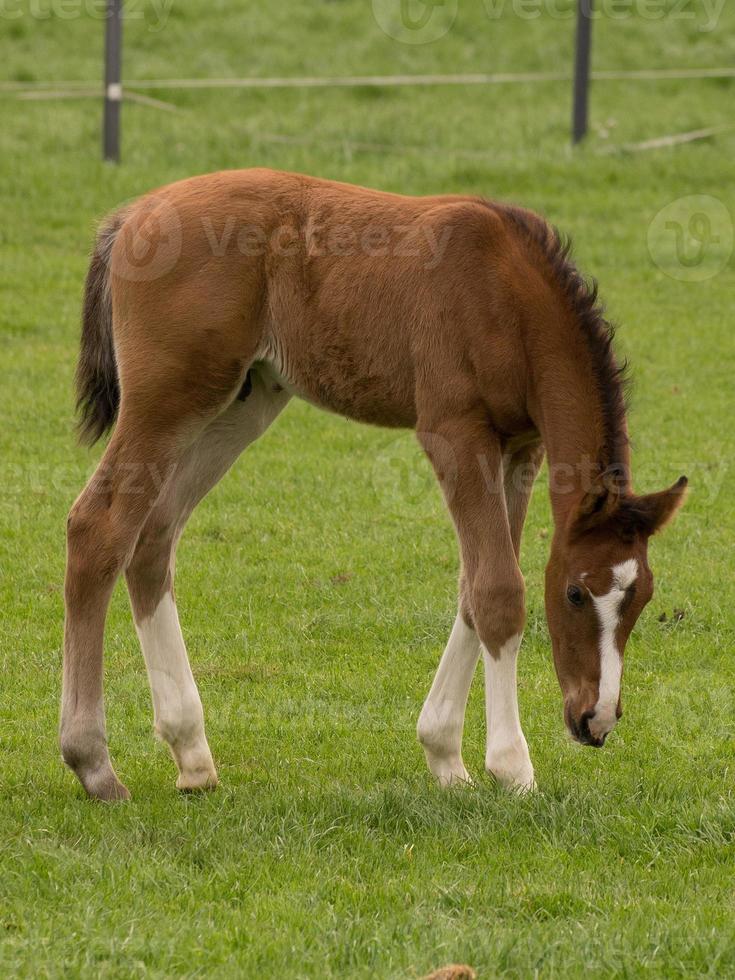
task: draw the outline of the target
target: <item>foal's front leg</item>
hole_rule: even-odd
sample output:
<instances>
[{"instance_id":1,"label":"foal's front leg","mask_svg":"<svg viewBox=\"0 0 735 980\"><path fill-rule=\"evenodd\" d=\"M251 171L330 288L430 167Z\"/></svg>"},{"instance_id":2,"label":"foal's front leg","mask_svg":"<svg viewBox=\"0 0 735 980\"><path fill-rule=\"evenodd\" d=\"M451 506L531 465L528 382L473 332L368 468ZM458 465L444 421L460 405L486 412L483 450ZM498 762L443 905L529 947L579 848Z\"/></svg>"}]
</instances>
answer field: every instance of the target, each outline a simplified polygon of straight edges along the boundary
<instances>
[{"instance_id":1,"label":"foal's front leg","mask_svg":"<svg viewBox=\"0 0 735 980\"><path fill-rule=\"evenodd\" d=\"M535 788L535 778L527 744L520 722L517 697L517 658L522 637L520 633L506 640L495 655L484 647L486 717L487 721L487 741L485 767L500 783L508 788L524 792Z\"/></svg>"},{"instance_id":2,"label":"foal's front leg","mask_svg":"<svg viewBox=\"0 0 735 980\"><path fill-rule=\"evenodd\" d=\"M516 661L525 619L524 585L518 564L509 522L504 488L502 447L498 438L488 431L486 420L469 415L438 421L433 427L429 422L419 436L435 468L457 528L462 557L464 584L462 600L466 619L472 623L464 637L464 649L470 648L470 636L474 635L485 664L487 733L486 769L505 786L524 791L534 787L534 773L519 719L516 684ZM460 711L448 712L455 725L447 729L452 734L459 718L460 731L447 740L456 751L453 757L458 759L465 705L475 661L450 655L451 639L434 684L442 691L449 687L458 703L458 691L464 693ZM426 749L430 767L442 781L442 770ZM427 748L426 729L420 725L418 734ZM435 704L430 693L427 705Z\"/></svg>"},{"instance_id":3,"label":"foal's front leg","mask_svg":"<svg viewBox=\"0 0 735 980\"><path fill-rule=\"evenodd\" d=\"M487 738L486 769L503 783L523 790L535 788L534 773L520 721L517 700L517 682L516 667L521 638L520 634L507 640L498 657L493 657L485 650ZM504 494L511 539L516 560L519 556L521 535L533 484L543 458L543 447L538 443L532 443L503 459Z\"/></svg>"},{"instance_id":4,"label":"foal's front leg","mask_svg":"<svg viewBox=\"0 0 735 980\"><path fill-rule=\"evenodd\" d=\"M480 652L480 644L475 630L465 621L460 608L430 691L420 715L417 728L418 739L423 746L429 768L442 786L472 782L463 762L461 750L466 706L471 684Z\"/></svg>"}]
</instances>

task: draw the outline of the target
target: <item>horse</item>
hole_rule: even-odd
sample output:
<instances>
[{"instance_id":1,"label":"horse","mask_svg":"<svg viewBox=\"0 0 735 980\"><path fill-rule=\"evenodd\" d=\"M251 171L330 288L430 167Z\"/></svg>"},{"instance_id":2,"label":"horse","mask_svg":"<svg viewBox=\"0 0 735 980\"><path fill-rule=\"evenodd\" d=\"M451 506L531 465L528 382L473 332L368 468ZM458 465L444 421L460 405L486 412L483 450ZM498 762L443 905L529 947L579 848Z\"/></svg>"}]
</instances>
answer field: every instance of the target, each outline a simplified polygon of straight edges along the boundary
<instances>
[{"instance_id":1,"label":"horse","mask_svg":"<svg viewBox=\"0 0 735 980\"><path fill-rule=\"evenodd\" d=\"M457 617L418 721L417 732L431 772L443 787L470 782L461 751L466 703L477 662L484 660L487 716L486 770L504 786L521 793L535 788L535 775L518 713L516 667L525 618L524 580L519 565L521 535L533 483L546 453L554 527L545 579L545 608L567 729L579 743L600 748L621 715L621 683L625 643L654 590L647 543L672 518L686 497L686 476L664 491L640 495L633 491L626 417L625 366L618 362L595 283L583 277L571 258L569 242L542 217L526 209L470 195L404 196L296 174L251 168L194 177L158 189L119 209L99 227L86 281L77 385L81 440L90 444L114 427L99 466L68 514L63 683L60 734L61 755L91 797L110 802L130 797L112 767L107 745L102 685L104 623L114 583L124 573L152 691L155 733L170 746L181 791L213 788L218 778L205 732L203 708L188 660L174 597L174 561L179 538L192 511L243 451L267 429L293 396L362 423L414 430L435 472L456 529L460 559Z\"/></svg>"}]
</instances>

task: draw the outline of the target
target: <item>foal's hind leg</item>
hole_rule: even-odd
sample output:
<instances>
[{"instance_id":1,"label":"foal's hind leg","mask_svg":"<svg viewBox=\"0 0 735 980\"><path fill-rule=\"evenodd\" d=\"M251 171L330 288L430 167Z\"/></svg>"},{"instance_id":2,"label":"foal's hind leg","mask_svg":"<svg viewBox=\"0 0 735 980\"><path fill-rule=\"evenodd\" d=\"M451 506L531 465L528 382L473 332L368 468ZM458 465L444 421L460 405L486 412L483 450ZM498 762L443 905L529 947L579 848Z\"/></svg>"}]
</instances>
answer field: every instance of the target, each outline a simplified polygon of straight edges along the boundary
<instances>
[{"instance_id":1,"label":"foal's hind leg","mask_svg":"<svg viewBox=\"0 0 735 980\"><path fill-rule=\"evenodd\" d=\"M104 624L110 597L116 580L133 551L139 533L161 489L162 483L177 461L177 444L181 435L180 425L163 423L155 433L142 429L137 418L122 408L118 426L98 468L70 512L67 531L68 547L65 592L66 615L64 639L64 665L60 739L63 759L73 769L90 796L105 800L126 799L129 794L114 774L107 748L102 685Z\"/></svg>"},{"instance_id":2,"label":"foal's hind leg","mask_svg":"<svg viewBox=\"0 0 735 980\"><path fill-rule=\"evenodd\" d=\"M140 533L162 489L190 445L236 395L245 367L227 348L225 332L206 344L182 328L168 349L140 321L123 322L116 347L121 378L122 400L118 423L98 470L75 504L69 516L67 570L65 585L66 614L64 644L64 667L60 738L63 758L75 772L90 796L106 800L124 799L129 795L114 773L107 749L103 695L103 634L107 608L115 581L133 556Z\"/></svg>"},{"instance_id":3,"label":"foal's hind leg","mask_svg":"<svg viewBox=\"0 0 735 980\"><path fill-rule=\"evenodd\" d=\"M173 585L176 546L187 520L197 504L220 479L244 449L262 434L288 401L289 396L266 375L251 371L251 390L243 400L236 400L223 415L213 421L186 453L164 487L141 533L126 575L136 627L145 659L152 692L155 731L169 746L179 771L177 787L186 791L216 786L217 776L205 735L202 704L190 667L179 623Z\"/></svg>"}]
</instances>

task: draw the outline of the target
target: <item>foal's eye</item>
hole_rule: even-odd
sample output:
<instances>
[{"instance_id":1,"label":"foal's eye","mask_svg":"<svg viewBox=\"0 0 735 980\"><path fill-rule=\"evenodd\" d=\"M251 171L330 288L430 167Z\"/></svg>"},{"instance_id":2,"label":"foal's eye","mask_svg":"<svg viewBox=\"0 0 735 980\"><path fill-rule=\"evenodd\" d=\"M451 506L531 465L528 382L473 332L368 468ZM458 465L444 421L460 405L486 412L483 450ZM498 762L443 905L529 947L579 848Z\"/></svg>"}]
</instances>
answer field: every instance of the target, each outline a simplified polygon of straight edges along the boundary
<instances>
[{"instance_id":1,"label":"foal's eye","mask_svg":"<svg viewBox=\"0 0 735 980\"><path fill-rule=\"evenodd\" d=\"M582 606L584 602L584 594L581 588L575 585L570 585L567 589L566 595L569 602L574 606L578 608Z\"/></svg>"}]
</instances>

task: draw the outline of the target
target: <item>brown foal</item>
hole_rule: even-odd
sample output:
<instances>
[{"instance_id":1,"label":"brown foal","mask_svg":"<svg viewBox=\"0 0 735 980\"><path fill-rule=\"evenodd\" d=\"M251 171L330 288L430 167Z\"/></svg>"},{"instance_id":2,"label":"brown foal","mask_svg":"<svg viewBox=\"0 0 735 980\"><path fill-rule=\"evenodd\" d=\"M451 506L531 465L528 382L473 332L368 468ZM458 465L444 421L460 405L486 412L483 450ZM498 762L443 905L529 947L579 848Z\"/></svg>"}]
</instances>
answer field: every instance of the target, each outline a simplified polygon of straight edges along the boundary
<instances>
[{"instance_id":1,"label":"brown foal","mask_svg":"<svg viewBox=\"0 0 735 980\"><path fill-rule=\"evenodd\" d=\"M624 643L654 587L646 556L649 537L672 517L685 496L685 477L665 492L640 497L632 491L621 375L595 292L578 274L556 232L531 212L477 198L454 196L410 198L293 174L251 169L192 178L158 190L116 213L100 232L88 274L78 381L83 437L92 442L117 422L102 462L69 514L61 752L90 795L105 800L128 798L108 757L102 687L104 622L114 582L124 571L152 689L156 732L171 746L182 790L212 787L218 780L204 731L203 712L179 625L173 589L175 546L194 507L294 396L368 424L414 428L434 467L457 529L461 559L459 613L417 727L430 769L443 785L469 779L460 754L465 708L473 672L482 653L486 672L487 770L510 788L531 789L535 778L517 711L516 662L525 616L519 545L531 488L546 449L555 528L546 580L547 615L568 728L578 741L600 746L618 718Z\"/></svg>"}]
</instances>

